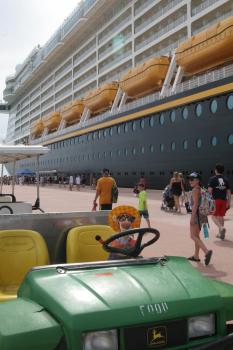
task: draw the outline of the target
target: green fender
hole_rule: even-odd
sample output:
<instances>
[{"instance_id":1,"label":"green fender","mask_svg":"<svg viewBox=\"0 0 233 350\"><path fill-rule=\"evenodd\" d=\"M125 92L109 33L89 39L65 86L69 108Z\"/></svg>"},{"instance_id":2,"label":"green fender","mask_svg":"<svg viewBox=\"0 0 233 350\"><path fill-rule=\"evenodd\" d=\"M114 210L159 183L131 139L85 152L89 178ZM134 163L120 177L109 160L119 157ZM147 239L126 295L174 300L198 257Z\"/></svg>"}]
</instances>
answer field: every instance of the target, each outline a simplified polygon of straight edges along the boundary
<instances>
[{"instance_id":1,"label":"green fender","mask_svg":"<svg viewBox=\"0 0 233 350\"><path fill-rule=\"evenodd\" d=\"M20 350L54 350L59 343L63 335L61 327L46 311L43 307L29 300L19 298L8 302L0 303L0 350L11 350L15 349Z\"/></svg>"},{"instance_id":2,"label":"green fender","mask_svg":"<svg viewBox=\"0 0 233 350\"><path fill-rule=\"evenodd\" d=\"M224 308L226 311L226 320L229 321L233 320L233 286L227 283L220 281L215 280L211 280L211 282L218 293L222 299L222 300L224 304Z\"/></svg>"}]
</instances>

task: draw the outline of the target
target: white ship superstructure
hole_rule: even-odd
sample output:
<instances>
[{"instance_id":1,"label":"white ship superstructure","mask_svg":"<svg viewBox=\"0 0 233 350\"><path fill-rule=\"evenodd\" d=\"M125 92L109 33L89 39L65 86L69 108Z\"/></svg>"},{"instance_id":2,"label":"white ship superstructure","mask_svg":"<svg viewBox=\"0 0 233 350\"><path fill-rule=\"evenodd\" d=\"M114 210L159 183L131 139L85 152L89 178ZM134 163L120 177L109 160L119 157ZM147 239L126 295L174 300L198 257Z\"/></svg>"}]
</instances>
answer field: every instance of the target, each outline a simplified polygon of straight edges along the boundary
<instances>
[{"instance_id":1,"label":"white ship superstructure","mask_svg":"<svg viewBox=\"0 0 233 350\"><path fill-rule=\"evenodd\" d=\"M7 77L4 98L10 106L10 113L6 141L8 143L20 143L28 140L31 126L35 121L52 112L58 110L64 105L78 98L82 97L89 91L111 80L118 80L122 73L154 56L170 54L184 40L217 22L233 14L233 0L116 0L87 0L81 2L43 47L34 48L22 64L18 65L14 75Z\"/></svg>"}]
</instances>

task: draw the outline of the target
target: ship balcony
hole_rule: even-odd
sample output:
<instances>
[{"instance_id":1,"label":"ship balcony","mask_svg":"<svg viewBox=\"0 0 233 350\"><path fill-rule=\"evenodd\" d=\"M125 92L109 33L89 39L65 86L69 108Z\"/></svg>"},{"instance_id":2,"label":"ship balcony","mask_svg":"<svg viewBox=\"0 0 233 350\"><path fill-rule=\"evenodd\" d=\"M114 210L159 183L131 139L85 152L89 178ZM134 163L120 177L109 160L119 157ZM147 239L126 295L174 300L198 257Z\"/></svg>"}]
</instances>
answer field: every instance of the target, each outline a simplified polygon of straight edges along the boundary
<instances>
[{"instance_id":1,"label":"ship balcony","mask_svg":"<svg viewBox=\"0 0 233 350\"><path fill-rule=\"evenodd\" d=\"M102 46L112 39L113 35L115 37L120 32L125 29L130 25L131 25L131 17L128 17L116 23L112 26L111 25L111 29L106 31L105 34L100 37L99 35L99 38L98 43L99 47Z\"/></svg>"},{"instance_id":2,"label":"ship balcony","mask_svg":"<svg viewBox=\"0 0 233 350\"><path fill-rule=\"evenodd\" d=\"M192 9L191 14L192 12L192 16L194 16L198 14L206 9L211 6L217 3L219 3L222 1L214 0L206 0L204 1L200 4L197 6L193 8Z\"/></svg>"},{"instance_id":3,"label":"ship balcony","mask_svg":"<svg viewBox=\"0 0 233 350\"><path fill-rule=\"evenodd\" d=\"M12 87L8 87L4 89L3 93L3 97L5 101L10 102L12 101L15 96L14 88Z\"/></svg>"}]
</instances>

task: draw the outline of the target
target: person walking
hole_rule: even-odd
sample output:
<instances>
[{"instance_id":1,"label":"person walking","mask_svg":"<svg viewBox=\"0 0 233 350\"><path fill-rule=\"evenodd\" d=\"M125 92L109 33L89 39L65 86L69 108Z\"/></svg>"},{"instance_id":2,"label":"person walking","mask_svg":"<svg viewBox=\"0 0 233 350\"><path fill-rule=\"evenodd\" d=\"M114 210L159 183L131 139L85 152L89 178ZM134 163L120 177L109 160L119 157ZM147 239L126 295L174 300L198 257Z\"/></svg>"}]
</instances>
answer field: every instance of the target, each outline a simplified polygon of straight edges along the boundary
<instances>
[{"instance_id":1,"label":"person walking","mask_svg":"<svg viewBox=\"0 0 233 350\"><path fill-rule=\"evenodd\" d=\"M219 232L216 237L224 240L225 236L226 230L224 226L224 218L226 211L230 208L231 204L231 192L228 179L223 175L224 171L224 166L221 164L216 164L215 169L215 176L211 177L208 184L208 190L212 195L215 202L215 211L212 216L213 221L218 228Z\"/></svg>"},{"instance_id":2,"label":"person walking","mask_svg":"<svg viewBox=\"0 0 233 350\"><path fill-rule=\"evenodd\" d=\"M195 246L194 255L188 258L190 260L196 262L200 262L199 253L201 249L205 253L205 257L204 261L206 266L209 264L212 256L212 250L208 250L206 246L200 237L200 233L201 229L203 223L208 223L208 218L200 214L199 209L201 197L201 175L196 172L192 172L188 177L189 182L192 189L191 197L191 201L192 209L190 221L190 232L191 238L194 242Z\"/></svg>"},{"instance_id":3,"label":"person walking","mask_svg":"<svg viewBox=\"0 0 233 350\"><path fill-rule=\"evenodd\" d=\"M76 188L78 192L80 189L81 179L80 175L77 175L75 180L76 184Z\"/></svg>"},{"instance_id":4,"label":"person walking","mask_svg":"<svg viewBox=\"0 0 233 350\"><path fill-rule=\"evenodd\" d=\"M182 193L183 191L184 193L184 188L182 180L180 177L178 172L176 170L173 174L173 176L170 181L170 185L172 194L174 199L175 204L175 208L177 212L177 213L181 213L181 210L180 203L179 199Z\"/></svg>"},{"instance_id":5,"label":"person walking","mask_svg":"<svg viewBox=\"0 0 233 350\"><path fill-rule=\"evenodd\" d=\"M100 210L112 210L112 202L113 204L112 195L113 186L114 188L116 185L116 183L113 177L110 176L110 174L109 169L104 168L102 172L102 176L97 182L96 190L96 194L93 202L93 206L96 207L97 205L97 200L99 197L99 204Z\"/></svg>"},{"instance_id":6,"label":"person walking","mask_svg":"<svg viewBox=\"0 0 233 350\"><path fill-rule=\"evenodd\" d=\"M74 182L74 179L72 175L70 175L69 178L69 190L72 191Z\"/></svg>"},{"instance_id":7,"label":"person walking","mask_svg":"<svg viewBox=\"0 0 233 350\"><path fill-rule=\"evenodd\" d=\"M147 193L145 189L145 185L143 183L139 183L138 185L138 189L139 193L138 196L139 200L138 209L139 212L141 217L143 217L146 221L149 228L151 227L149 216L148 208L147 203Z\"/></svg>"}]
</instances>

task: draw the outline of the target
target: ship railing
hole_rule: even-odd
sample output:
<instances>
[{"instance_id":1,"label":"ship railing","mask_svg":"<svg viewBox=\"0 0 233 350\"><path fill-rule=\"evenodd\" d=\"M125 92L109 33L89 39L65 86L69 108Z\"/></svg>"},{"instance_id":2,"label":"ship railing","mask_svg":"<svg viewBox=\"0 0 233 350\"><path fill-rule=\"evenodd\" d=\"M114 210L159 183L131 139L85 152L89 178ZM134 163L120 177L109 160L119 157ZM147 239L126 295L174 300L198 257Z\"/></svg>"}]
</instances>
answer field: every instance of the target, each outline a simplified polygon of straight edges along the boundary
<instances>
[{"instance_id":1,"label":"ship railing","mask_svg":"<svg viewBox=\"0 0 233 350\"><path fill-rule=\"evenodd\" d=\"M193 16L201 12L210 6L218 2L218 0L207 0L205 1L196 7L192 9L192 16Z\"/></svg>"},{"instance_id":2,"label":"ship railing","mask_svg":"<svg viewBox=\"0 0 233 350\"><path fill-rule=\"evenodd\" d=\"M130 110L131 111L139 107L145 106L156 101L158 101L170 96L204 85L213 82L229 77L233 75L233 64L208 72L193 78L177 85L176 89L172 91L172 87L167 90L166 96L160 96L160 91L137 99L126 104L120 109L116 109L112 111L107 111L95 117L91 118L84 123L78 123L38 139L30 141L32 144L36 144L45 141L51 140L59 136L65 135L69 133L100 122L108 119L114 116L116 117L120 114L126 112Z\"/></svg>"}]
</instances>

